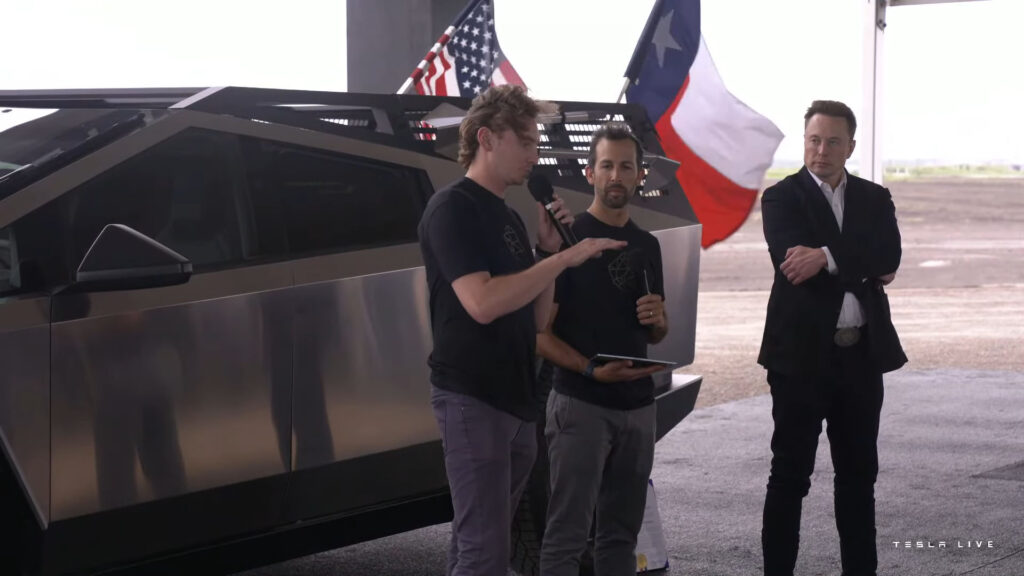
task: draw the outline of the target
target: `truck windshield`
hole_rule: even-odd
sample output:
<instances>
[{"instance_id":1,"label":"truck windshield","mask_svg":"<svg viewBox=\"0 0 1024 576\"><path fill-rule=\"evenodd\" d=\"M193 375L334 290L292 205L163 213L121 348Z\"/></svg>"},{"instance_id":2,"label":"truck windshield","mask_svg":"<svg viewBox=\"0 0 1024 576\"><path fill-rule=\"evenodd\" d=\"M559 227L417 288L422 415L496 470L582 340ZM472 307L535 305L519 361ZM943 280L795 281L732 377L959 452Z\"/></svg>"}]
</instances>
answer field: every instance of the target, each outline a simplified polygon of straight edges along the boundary
<instances>
[{"instance_id":1,"label":"truck windshield","mask_svg":"<svg viewBox=\"0 0 1024 576\"><path fill-rule=\"evenodd\" d=\"M0 107L0 201L29 182L47 173L46 167L73 151L80 153L90 151L98 144L109 142L164 115L167 111L157 111L134 109L52 109Z\"/></svg>"}]
</instances>

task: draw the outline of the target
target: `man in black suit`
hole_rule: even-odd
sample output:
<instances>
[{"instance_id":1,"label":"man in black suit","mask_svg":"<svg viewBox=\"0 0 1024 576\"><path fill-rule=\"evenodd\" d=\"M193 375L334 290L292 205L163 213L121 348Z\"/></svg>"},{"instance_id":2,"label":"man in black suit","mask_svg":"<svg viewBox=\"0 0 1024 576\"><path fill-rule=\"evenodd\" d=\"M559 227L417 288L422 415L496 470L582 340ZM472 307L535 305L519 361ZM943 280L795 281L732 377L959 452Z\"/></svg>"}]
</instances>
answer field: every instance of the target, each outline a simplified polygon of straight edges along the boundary
<instances>
[{"instance_id":1,"label":"man in black suit","mask_svg":"<svg viewBox=\"0 0 1024 576\"><path fill-rule=\"evenodd\" d=\"M840 541L843 576L875 575L877 560L874 502L874 485L878 470L877 440L883 395L882 374L899 368L907 361L890 318L888 299L882 287L893 280L901 259L901 239L889 190L845 172L845 163L854 150L856 122L853 112L841 102L814 101L805 116L805 167L766 190L762 198L763 227L775 273L758 362L767 369L773 404L774 433L771 442L773 456L764 509L762 543L766 576L792 575L797 556L802 499L808 493L822 421L826 421L835 473L835 512Z\"/></svg>"}]
</instances>

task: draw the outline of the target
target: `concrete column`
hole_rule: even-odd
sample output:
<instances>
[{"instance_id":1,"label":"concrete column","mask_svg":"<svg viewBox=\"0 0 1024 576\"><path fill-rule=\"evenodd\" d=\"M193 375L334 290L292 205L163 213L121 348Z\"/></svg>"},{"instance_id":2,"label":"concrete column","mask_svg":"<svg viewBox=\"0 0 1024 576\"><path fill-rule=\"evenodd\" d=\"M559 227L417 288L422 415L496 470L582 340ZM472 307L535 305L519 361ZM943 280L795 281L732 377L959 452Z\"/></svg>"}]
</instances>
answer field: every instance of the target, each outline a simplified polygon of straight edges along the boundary
<instances>
[{"instance_id":1,"label":"concrete column","mask_svg":"<svg viewBox=\"0 0 1024 576\"><path fill-rule=\"evenodd\" d=\"M347 0L348 92L395 93L415 67L469 0Z\"/></svg>"},{"instance_id":2,"label":"concrete column","mask_svg":"<svg viewBox=\"0 0 1024 576\"><path fill-rule=\"evenodd\" d=\"M880 145L881 141L882 113L881 98L883 94L884 32L887 0L865 0L863 90L864 98L862 111L859 116L857 136L857 149L860 153L860 176L879 184L883 183L883 165Z\"/></svg>"}]
</instances>

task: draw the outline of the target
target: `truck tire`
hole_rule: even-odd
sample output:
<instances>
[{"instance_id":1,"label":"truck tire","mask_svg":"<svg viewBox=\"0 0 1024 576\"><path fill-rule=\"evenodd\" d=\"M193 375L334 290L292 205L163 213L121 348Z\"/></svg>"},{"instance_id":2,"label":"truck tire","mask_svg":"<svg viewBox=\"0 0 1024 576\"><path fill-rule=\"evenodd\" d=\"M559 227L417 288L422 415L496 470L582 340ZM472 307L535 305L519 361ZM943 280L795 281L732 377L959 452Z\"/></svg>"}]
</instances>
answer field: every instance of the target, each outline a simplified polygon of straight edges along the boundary
<instances>
[{"instance_id":1,"label":"truck tire","mask_svg":"<svg viewBox=\"0 0 1024 576\"><path fill-rule=\"evenodd\" d=\"M30 506L18 480L14 466L10 464L3 449L0 447L0 574L12 576L33 573L38 569L36 553L41 548L41 533Z\"/></svg>"}]
</instances>

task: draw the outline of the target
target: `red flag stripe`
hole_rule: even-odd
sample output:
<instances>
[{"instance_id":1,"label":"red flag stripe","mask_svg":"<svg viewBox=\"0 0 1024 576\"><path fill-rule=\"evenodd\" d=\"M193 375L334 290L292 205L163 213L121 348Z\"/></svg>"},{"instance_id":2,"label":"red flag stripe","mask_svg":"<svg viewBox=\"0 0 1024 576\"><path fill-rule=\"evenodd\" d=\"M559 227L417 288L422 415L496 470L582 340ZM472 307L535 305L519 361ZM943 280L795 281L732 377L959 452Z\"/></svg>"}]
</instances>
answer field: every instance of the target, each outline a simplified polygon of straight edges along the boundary
<instances>
[{"instance_id":1,"label":"red flag stripe","mask_svg":"<svg viewBox=\"0 0 1024 576\"><path fill-rule=\"evenodd\" d=\"M421 61L410 76L414 82L418 82L423 75L427 67L433 60L436 56L448 42L452 33L454 33L455 28L451 25L435 43Z\"/></svg>"},{"instance_id":2,"label":"red flag stripe","mask_svg":"<svg viewBox=\"0 0 1024 576\"><path fill-rule=\"evenodd\" d=\"M700 215L702 226L702 247L706 248L728 237L740 227L746 219L757 197L757 190L744 188L734 183L701 158L678 136L671 123L671 118L687 89L689 82L688 76L676 98L656 124L656 129L666 155L681 163L676 175L695 213Z\"/></svg>"},{"instance_id":3,"label":"red flag stripe","mask_svg":"<svg viewBox=\"0 0 1024 576\"><path fill-rule=\"evenodd\" d=\"M441 56L434 61L441 63L441 68L437 73L437 79L434 84L432 93L436 95L448 95L449 92L446 80L447 72L451 69L452 65L448 58L446 57L446 53L442 51Z\"/></svg>"},{"instance_id":4,"label":"red flag stripe","mask_svg":"<svg viewBox=\"0 0 1024 576\"><path fill-rule=\"evenodd\" d=\"M525 87L526 85L508 60L502 60L498 67L508 84L511 84Z\"/></svg>"}]
</instances>

